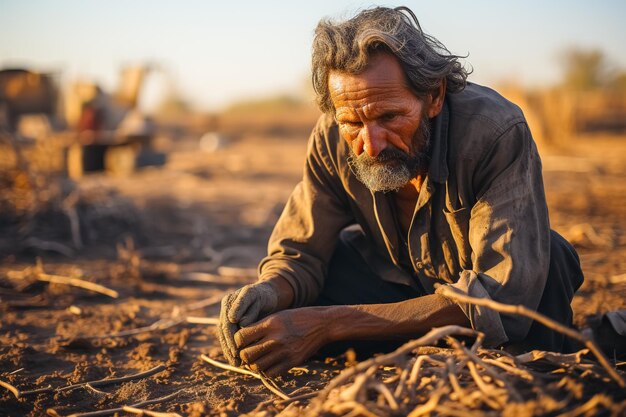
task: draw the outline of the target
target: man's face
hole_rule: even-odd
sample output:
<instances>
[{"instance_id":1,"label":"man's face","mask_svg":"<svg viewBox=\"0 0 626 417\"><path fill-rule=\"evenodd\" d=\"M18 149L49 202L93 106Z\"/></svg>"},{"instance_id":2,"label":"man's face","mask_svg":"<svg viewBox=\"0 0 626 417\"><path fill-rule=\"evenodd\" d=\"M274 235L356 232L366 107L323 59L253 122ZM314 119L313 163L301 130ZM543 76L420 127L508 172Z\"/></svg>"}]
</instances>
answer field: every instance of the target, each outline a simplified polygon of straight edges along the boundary
<instances>
[{"instance_id":1,"label":"man's face","mask_svg":"<svg viewBox=\"0 0 626 417\"><path fill-rule=\"evenodd\" d=\"M329 87L340 134L350 144L353 155L348 159L358 178L371 190L384 192L398 190L404 186L419 173L425 172L428 165L429 122L426 110L431 103L418 99L408 86L401 66L396 58L388 54L379 54L372 57L370 63L365 71L357 75L333 71L329 74Z\"/></svg>"}]
</instances>

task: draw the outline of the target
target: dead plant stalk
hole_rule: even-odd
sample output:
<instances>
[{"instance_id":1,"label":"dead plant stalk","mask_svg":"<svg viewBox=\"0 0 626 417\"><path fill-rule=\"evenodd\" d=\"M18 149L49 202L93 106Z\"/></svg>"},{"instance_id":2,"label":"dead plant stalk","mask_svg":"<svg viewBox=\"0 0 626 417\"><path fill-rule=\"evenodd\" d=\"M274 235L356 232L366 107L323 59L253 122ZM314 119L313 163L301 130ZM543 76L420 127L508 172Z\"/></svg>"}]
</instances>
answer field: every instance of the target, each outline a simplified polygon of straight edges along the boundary
<instances>
[{"instance_id":1,"label":"dead plant stalk","mask_svg":"<svg viewBox=\"0 0 626 417\"><path fill-rule=\"evenodd\" d=\"M510 305L504 304L488 299L477 298L456 292L455 290L448 286L438 286L437 291L442 295L450 299L457 301L486 307L502 313L514 314L527 317L539 322L549 328L566 336L576 340L582 343L595 355L599 362L613 380L622 388L626 388L626 382L613 368L604 354L594 342L586 336L571 328L565 326L537 312L520 305Z\"/></svg>"}]
</instances>

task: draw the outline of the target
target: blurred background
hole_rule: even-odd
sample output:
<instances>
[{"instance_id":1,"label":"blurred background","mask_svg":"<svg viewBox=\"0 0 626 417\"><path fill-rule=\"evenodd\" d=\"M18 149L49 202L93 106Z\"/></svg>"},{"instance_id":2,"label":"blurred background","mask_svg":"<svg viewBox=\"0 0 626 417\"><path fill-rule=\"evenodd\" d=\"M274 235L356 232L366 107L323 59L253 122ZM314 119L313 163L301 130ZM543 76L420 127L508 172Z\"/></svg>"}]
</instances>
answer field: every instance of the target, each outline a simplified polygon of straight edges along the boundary
<instances>
[{"instance_id":1,"label":"blurred background","mask_svg":"<svg viewBox=\"0 0 626 417\"><path fill-rule=\"evenodd\" d=\"M320 18L346 18L372 3L360 1L266 2L158 1L35 1L0 0L0 170L2 191L0 225L11 231L5 234L5 249L38 233L43 241L64 241L72 251L87 242L116 241L130 230L137 240L161 230L170 242L172 230L204 237L211 219L222 219L221 224L263 226L258 239L264 240L301 170L307 136L318 115L309 79L310 46L314 29ZM469 80L493 87L523 108L544 159L548 188L560 189L571 173L619 172L623 164L618 151L626 134L626 3L619 1L490 2L486 1L404 2L416 13L424 30L436 37L454 53L466 56L465 63L474 70ZM163 223L163 212L174 218L172 224ZM129 219L129 205L138 210L135 217ZM129 199L117 209L112 202ZM194 204L200 210L198 216L191 215ZM588 158L595 152L600 159L589 162Z\"/></svg>"},{"instance_id":2,"label":"blurred background","mask_svg":"<svg viewBox=\"0 0 626 417\"><path fill-rule=\"evenodd\" d=\"M15 401L8 391L0 392L0 410L14 410L14 415L42 415L53 406L62 415L157 397L186 386L189 391L162 410L197 415L239 415L254 408L262 397L252 383L208 371L198 363L200 352L216 358L222 353L211 326L191 326L178 319L193 310L217 317L218 304L202 304L257 279L256 267L266 252L267 240L294 186L300 181L309 133L319 115L309 82L310 48L314 29L321 17L346 18L372 2L332 0L299 1L0 0L0 376L21 390L101 378L112 373L123 376L167 362L166 374L112 391L37 397L37 401ZM601 312L626 308L626 6L625 0L428 1L406 0L427 33L433 35L474 69L469 81L490 85L523 109L540 151L551 226L577 247L586 280L572 302L578 327L601 322ZM65 284L76 279L100 284L120 296L116 299ZM587 370L572 385L592 396L599 389ZM138 337L102 339L127 329L149 329ZM310 382L334 373L335 362L309 374ZM605 395L596 407L608 407Z\"/></svg>"},{"instance_id":3,"label":"blurred background","mask_svg":"<svg viewBox=\"0 0 626 417\"><path fill-rule=\"evenodd\" d=\"M318 20L324 17L345 17L372 3L360 1L322 1L286 4L276 1L259 2L155 1L111 1L103 3L72 0L61 3L49 0L22 1L0 0L0 68L29 70L37 74L50 76L63 109L56 109L70 126L77 123L79 108L87 98L97 94L114 96L146 114L161 116L177 113L215 114L266 102L268 107L312 101L309 85L309 62L312 33ZM623 46L626 36L623 24L626 18L626 4L618 0L592 2L580 1L529 2L453 1L442 3L411 1L406 3L418 16L425 31L437 37L455 54L468 55L467 62L474 70L472 80L477 83L536 91L559 87L572 91L603 91L623 94L626 87L626 53ZM578 127L584 129L599 128L598 124L616 124L607 115L604 121L581 120ZM599 106L596 99L586 107ZM394 6L400 4L386 2L381 5ZM532 100L544 101L536 97L523 97Z\"/></svg>"}]
</instances>

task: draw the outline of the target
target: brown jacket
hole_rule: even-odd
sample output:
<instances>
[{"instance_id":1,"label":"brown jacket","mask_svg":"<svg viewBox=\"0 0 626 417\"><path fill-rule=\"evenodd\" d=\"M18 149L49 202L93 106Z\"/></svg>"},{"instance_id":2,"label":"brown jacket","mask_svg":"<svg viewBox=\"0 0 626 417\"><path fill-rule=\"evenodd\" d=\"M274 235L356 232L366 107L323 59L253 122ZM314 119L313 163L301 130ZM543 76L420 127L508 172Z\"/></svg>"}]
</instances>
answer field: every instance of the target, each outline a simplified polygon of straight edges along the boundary
<instances>
[{"instance_id":1,"label":"brown jacket","mask_svg":"<svg viewBox=\"0 0 626 417\"><path fill-rule=\"evenodd\" d=\"M309 305L316 300L324 283L327 267L340 231L351 224L359 224L369 241L356 243L365 260L381 279L413 286L432 294L436 283L452 286L471 296L489 298L500 302L537 308L545 285L549 264L550 230L539 155L521 110L491 89L469 83L463 92L447 95L442 111L432 122L432 158L428 174L421 189L406 244L399 234L389 194L371 192L355 177L346 161L350 151L345 141L339 137L337 126L329 115L322 116L313 131L309 142L303 180L296 186L271 236L268 247L269 255L259 265L260 280L279 274L292 285L295 296L293 307ZM494 346L524 339L531 324L529 319L504 315L482 307L460 304L475 329L485 332L487 344Z\"/></svg>"}]
</instances>

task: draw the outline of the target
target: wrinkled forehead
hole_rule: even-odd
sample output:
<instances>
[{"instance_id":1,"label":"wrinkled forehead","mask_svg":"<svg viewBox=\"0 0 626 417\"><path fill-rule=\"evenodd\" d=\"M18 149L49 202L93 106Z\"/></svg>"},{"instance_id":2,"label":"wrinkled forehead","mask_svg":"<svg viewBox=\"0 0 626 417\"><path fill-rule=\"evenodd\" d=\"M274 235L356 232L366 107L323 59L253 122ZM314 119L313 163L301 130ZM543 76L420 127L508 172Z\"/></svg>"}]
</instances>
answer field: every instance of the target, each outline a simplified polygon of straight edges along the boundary
<instances>
[{"instance_id":1,"label":"wrinkled forehead","mask_svg":"<svg viewBox=\"0 0 626 417\"><path fill-rule=\"evenodd\" d=\"M404 70L397 59L391 55L382 54L372 59L365 70L357 74L334 70L329 73L328 84L331 99L335 107L347 101L362 101L392 98L409 94L414 95L407 82Z\"/></svg>"},{"instance_id":2,"label":"wrinkled forehead","mask_svg":"<svg viewBox=\"0 0 626 417\"><path fill-rule=\"evenodd\" d=\"M393 55L386 53L378 53L370 56L369 61L364 70L356 73L332 69L329 73L329 88L337 88L347 81L364 85L380 83L393 83L406 84L406 75L400 61Z\"/></svg>"}]
</instances>

